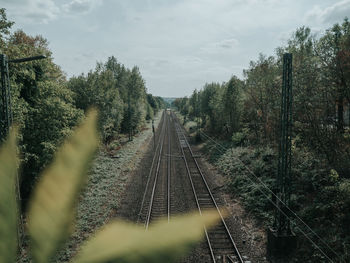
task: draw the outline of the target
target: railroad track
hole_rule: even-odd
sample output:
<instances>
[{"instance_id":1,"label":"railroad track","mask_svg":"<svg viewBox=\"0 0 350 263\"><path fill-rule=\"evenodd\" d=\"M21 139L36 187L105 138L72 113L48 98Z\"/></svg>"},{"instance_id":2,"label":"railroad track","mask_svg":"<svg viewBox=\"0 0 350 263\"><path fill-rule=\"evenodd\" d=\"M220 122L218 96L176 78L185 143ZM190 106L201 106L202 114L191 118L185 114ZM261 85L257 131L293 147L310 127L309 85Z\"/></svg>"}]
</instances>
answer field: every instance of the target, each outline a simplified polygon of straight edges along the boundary
<instances>
[{"instance_id":1,"label":"railroad track","mask_svg":"<svg viewBox=\"0 0 350 263\"><path fill-rule=\"evenodd\" d=\"M201 170L186 137L183 129L176 117L172 112L164 111L162 118L161 127L158 133L158 140L152 162L143 198L138 221L144 223L146 230L152 222L162 218L167 217L169 222L172 213L173 214L184 211L175 204L180 200L181 191L187 191L188 194L192 190L195 202L192 207L196 205L200 213L207 209L216 209L221 219L220 223L215 227L209 230L204 226L208 250L208 255L212 262L217 263L238 262L243 263L244 261L232 237L220 210ZM184 162L185 168L182 173L172 177L172 173L176 172L175 165L171 165L177 160L180 161L182 158ZM172 185L176 180L180 176L184 176L182 180L190 181L185 189L179 189L177 185Z\"/></svg>"},{"instance_id":2,"label":"railroad track","mask_svg":"<svg viewBox=\"0 0 350 263\"><path fill-rule=\"evenodd\" d=\"M138 222L144 222L145 228L148 229L150 223L166 216L170 221L170 211L171 203L170 205L171 196L170 192L171 172L171 153L170 118L168 113L164 110L162 118L162 125L161 130L158 136L158 141L153 158L141 206Z\"/></svg>"},{"instance_id":3,"label":"railroad track","mask_svg":"<svg viewBox=\"0 0 350 263\"><path fill-rule=\"evenodd\" d=\"M205 233L211 259L213 263L220 262L238 262L242 263L245 262L237 247L218 206L199 165L182 128L180 124L176 121L175 126L178 139L181 146L181 151L193 192L197 207L200 213L207 209L213 209L217 211L221 219L219 224L215 227L208 231L206 227L204 226ZM176 119L175 115L172 119Z\"/></svg>"}]
</instances>

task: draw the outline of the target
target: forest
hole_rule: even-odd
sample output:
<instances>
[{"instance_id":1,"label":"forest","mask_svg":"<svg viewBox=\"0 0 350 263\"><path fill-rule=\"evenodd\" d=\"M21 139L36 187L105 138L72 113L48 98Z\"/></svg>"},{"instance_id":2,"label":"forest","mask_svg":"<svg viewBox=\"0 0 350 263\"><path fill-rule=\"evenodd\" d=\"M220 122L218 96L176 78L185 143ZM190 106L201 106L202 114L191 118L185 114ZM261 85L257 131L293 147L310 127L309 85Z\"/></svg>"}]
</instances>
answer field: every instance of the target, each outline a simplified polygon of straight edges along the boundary
<instances>
[{"instance_id":1,"label":"forest","mask_svg":"<svg viewBox=\"0 0 350 263\"><path fill-rule=\"evenodd\" d=\"M95 69L91 69L88 73L68 78L58 65L54 63L48 40L40 36L31 36L20 30L10 33L11 28L14 22L8 20L4 8L0 8L0 53L5 54L11 59L43 55L47 59L17 64L10 64L9 68L13 119L20 129L19 137L19 143L21 155L21 172L20 177L21 195L24 206L35 182L39 179L38 175L52 159L54 153L62 143L64 138L71 133L73 128L83 119L87 110L93 107L97 108L100 113L98 123L98 127L103 144L107 145L123 136L129 135L130 138L142 128L147 120L151 120L158 110L165 107L165 102L160 98L147 93L145 82L137 66L130 69L126 67L113 56L109 57L106 62L97 62Z\"/></svg>"},{"instance_id":2,"label":"forest","mask_svg":"<svg viewBox=\"0 0 350 263\"><path fill-rule=\"evenodd\" d=\"M294 217L294 230L300 239L297 258L306 262L321 262L325 259L316 246L344 262L349 262L350 258L350 134L350 23L346 17L341 24L335 24L330 28L318 35L313 34L309 27L298 28L289 39L286 45L275 48L275 55L267 56L262 54L255 60L250 62L249 68L243 71L243 79L233 76L225 83L206 83L202 89L194 91L191 96L177 99L172 103L184 117L185 122L194 121L193 130L198 132L196 136L198 140L205 140L207 149L212 160L230 180L227 190L240 198L245 206L263 225L272 224L274 208L264 194L271 196L261 182L274 189L277 165L281 99L282 75L282 57L284 53L293 53L293 117L292 162L292 182L291 209L307 223L315 233L305 230ZM246 167L254 173L254 179Z\"/></svg>"}]
</instances>

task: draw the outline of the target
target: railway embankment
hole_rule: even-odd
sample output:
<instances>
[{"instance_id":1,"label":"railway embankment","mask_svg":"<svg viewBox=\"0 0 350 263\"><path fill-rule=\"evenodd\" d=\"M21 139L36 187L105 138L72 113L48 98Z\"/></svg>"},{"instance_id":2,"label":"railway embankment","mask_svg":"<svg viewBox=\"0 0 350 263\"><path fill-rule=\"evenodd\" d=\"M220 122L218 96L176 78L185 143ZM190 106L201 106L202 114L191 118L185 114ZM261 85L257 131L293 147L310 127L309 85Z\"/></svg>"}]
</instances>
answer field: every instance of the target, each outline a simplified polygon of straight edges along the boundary
<instances>
[{"instance_id":1,"label":"railway embankment","mask_svg":"<svg viewBox=\"0 0 350 263\"><path fill-rule=\"evenodd\" d=\"M147 149L152 146L152 123L146 123L144 129L139 133L134 136L132 141L123 143L121 147L115 142L116 148L106 147L102 147L98 153L92 166L89 176L89 180L84 191L79 200L76 225L76 230L67 244L59 256L59 262L67 261L75 254L81 243L85 240L100 227L105 224L110 220L114 218L119 211L125 190L133 174L133 172L139 165ZM155 116L154 126L157 127L160 121L162 110Z\"/></svg>"},{"instance_id":2,"label":"railway embankment","mask_svg":"<svg viewBox=\"0 0 350 263\"><path fill-rule=\"evenodd\" d=\"M327 253L340 262L349 255L341 254L342 248L347 246L348 241L345 237L347 232L345 225L348 219L349 199L349 179L340 178L336 171L327 166L327 162L306 149L295 147L293 151L293 166L292 171L293 179L291 201L289 214L293 230L298 236L298 249L291 262L297 262L310 260L310 262L320 262L324 260L322 252ZM276 173L278 156L275 150L267 146L253 147L248 145L237 147L231 142L220 140L202 132L201 136L203 140L199 145L210 164L222 175L222 191L226 197L228 207L235 210L242 223L242 228L249 233L247 241L262 249L257 253L264 253L266 240L265 230L273 224L274 212L274 207L271 202Z\"/></svg>"}]
</instances>

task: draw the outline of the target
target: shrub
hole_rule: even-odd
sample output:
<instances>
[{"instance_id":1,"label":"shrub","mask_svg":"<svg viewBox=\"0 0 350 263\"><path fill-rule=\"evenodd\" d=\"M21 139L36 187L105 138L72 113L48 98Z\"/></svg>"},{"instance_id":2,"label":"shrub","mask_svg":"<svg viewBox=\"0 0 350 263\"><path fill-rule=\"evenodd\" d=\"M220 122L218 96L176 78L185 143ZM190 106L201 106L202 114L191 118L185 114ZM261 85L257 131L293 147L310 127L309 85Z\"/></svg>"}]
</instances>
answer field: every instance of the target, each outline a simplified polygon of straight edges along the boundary
<instances>
[{"instance_id":1,"label":"shrub","mask_svg":"<svg viewBox=\"0 0 350 263\"><path fill-rule=\"evenodd\" d=\"M235 146L246 146L248 143L249 129L247 128L243 128L242 131L233 133L231 140Z\"/></svg>"}]
</instances>

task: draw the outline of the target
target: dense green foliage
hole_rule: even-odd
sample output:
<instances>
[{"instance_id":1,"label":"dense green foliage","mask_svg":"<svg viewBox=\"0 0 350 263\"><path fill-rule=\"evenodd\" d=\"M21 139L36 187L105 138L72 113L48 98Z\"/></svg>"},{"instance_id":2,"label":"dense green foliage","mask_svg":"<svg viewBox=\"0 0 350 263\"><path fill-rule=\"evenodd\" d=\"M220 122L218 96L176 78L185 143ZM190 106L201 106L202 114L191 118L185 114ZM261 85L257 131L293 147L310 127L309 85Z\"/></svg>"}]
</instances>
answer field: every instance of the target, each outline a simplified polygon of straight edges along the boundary
<instances>
[{"instance_id":1,"label":"dense green foliage","mask_svg":"<svg viewBox=\"0 0 350 263\"><path fill-rule=\"evenodd\" d=\"M37 177L37 173L52 159L53 154L64 137L69 134L71 129L83 115L82 111L74 107L72 93L67 87L64 75L57 65L53 63L51 53L48 48L48 44L46 40L39 36L35 37L28 36L22 31L18 31L1 39L4 43L1 52L12 58L17 58L34 56L40 54L47 56L47 59L33 62L17 64L10 64L11 95L14 122L20 125L20 144L23 162L22 167L21 183L23 197L26 199L33 184Z\"/></svg>"},{"instance_id":2,"label":"dense green foliage","mask_svg":"<svg viewBox=\"0 0 350 263\"><path fill-rule=\"evenodd\" d=\"M76 107L85 111L92 105L96 106L100 110L101 114L99 122L99 128L102 134L104 142L109 142L121 132L129 132L133 134L139 130L146 120L153 119L154 114L160 109L164 107L164 103L160 97L156 97L146 93L146 88L144 82L138 68L134 67L131 71L121 64L117 62L116 58L112 56L108 58L107 63L98 63L94 71L90 71L87 75L83 74L77 77L72 77L68 82L68 86L74 93L74 103Z\"/></svg>"},{"instance_id":3,"label":"dense green foliage","mask_svg":"<svg viewBox=\"0 0 350 263\"><path fill-rule=\"evenodd\" d=\"M54 160L43 173L39 182L36 187L31 199L27 217L28 221L27 227L30 238L30 250L32 258L29 262L41 263L53 262L53 258L66 242L69 237L73 233L75 225L75 214L81 191L86 184L89 167L99 144L99 138L97 130L97 112L93 109L87 115L83 123L78 127L74 131L55 154ZM196 212L192 214L173 217L170 222L166 219L160 220L154 224L146 232L143 226L135 225L121 221L111 221L90 236L81 247L79 251L69 262L82 263L103 263L122 262L126 263L145 262L177 262L204 236L203 225L209 228L219 221L218 211L208 210L200 214ZM10 263L22 261L18 256L17 223L17 207L15 185L18 168L18 151L16 142L17 130L13 128L9 137L0 149L0 253L0 263Z\"/></svg>"},{"instance_id":4,"label":"dense green foliage","mask_svg":"<svg viewBox=\"0 0 350 263\"><path fill-rule=\"evenodd\" d=\"M290 207L295 212L334 250L338 253L339 257L335 257L325 245L301 223L293 217L293 229L298 236L299 242L297 253L293 256L294 262L326 262L324 256L304 236L301 230L305 233L324 251L338 262L349 262L350 234L348 228L350 221L350 216L348 212L350 208L350 178L339 178L339 174L333 169L329 170L329 166L314 153L298 148L293 151L293 167L292 172L294 181ZM227 190L240 198L247 211L255 216L258 220L266 225L273 225L274 207L271 202L271 194L264 185L272 189L274 189L277 163L277 153L271 147L235 147L234 143L225 141L220 142L227 150L209 141L204 148L208 152L212 162L217 166L228 179Z\"/></svg>"},{"instance_id":5,"label":"dense green foliage","mask_svg":"<svg viewBox=\"0 0 350 263\"><path fill-rule=\"evenodd\" d=\"M91 70L88 74L70 78L67 82L64 72L53 61L52 53L49 49L47 40L40 36L30 36L20 30L13 33L9 32L13 23L7 20L5 9L0 9L0 53L5 54L11 59L40 55L44 55L48 58L42 60L9 65L10 74L11 96L14 122L18 124L20 129L20 145L22 156L21 192L23 198L27 199L34 183L38 178L38 174L52 159L53 154L61 143L64 137L71 133L71 129L81 120L88 108L95 107L99 109L100 115L98 125L104 144L116 139L120 134L129 132L136 133L142 126L146 119L152 119L155 112L164 107L166 103L159 97L154 97L146 92L145 85L137 66L131 70L126 68L112 56L104 63L97 63L95 70Z\"/></svg>"},{"instance_id":6,"label":"dense green foliage","mask_svg":"<svg viewBox=\"0 0 350 263\"><path fill-rule=\"evenodd\" d=\"M235 132L240 132L245 128L250 141L254 143L276 143L279 119L282 66L281 62L283 53L289 52L293 54L293 61L294 121L295 125L294 130L299 139L301 144L314 150L328 160L331 165L337 166L342 175L350 172L349 162L344 162L350 158L348 129L349 125L349 117L350 87L350 22L346 19L341 25L337 24L325 32L323 36L318 39L312 35L310 29L305 27L299 28L293 35L286 46L277 48L276 56L267 57L261 54L257 61L252 61L248 69L244 71L244 79L241 80L234 76L227 82L221 84L217 83L206 84L201 91L195 90L190 98L180 98L173 103L183 115L191 119L198 119L202 127L213 133L222 135L227 138L231 138Z\"/></svg>"},{"instance_id":7,"label":"dense green foliage","mask_svg":"<svg viewBox=\"0 0 350 263\"><path fill-rule=\"evenodd\" d=\"M247 179L247 170L240 162L232 161L232 157L239 157L264 182L271 187L275 184L276 166L282 79L282 55L287 52L293 54L293 95L294 99L293 110L294 125L293 130L293 185L292 208L317 231L347 263L350 258L350 240L349 225L350 193L349 189L350 159L349 112L350 92L350 23L346 18L341 24L336 24L318 38L311 34L310 28L304 27L298 28L285 46L276 49L276 55L268 57L261 55L256 61L252 61L248 69L244 71L244 79L240 80L234 76L226 83L214 83L206 84L201 91L194 91L190 98L180 98L173 103L185 117L185 120L191 119L197 121L204 132L209 133L226 141L233 147L241 146L245 148L233 149L233 153L226 152L227 157L216 157L214 161L229 177L231 193L239 192L246 207L262 220L270 220L273 216L273 208L259 190L261 183L256 184ZM310 249L311 245L301 238L300 260L312 257L315 261L323 261L316 249Z\"/></svg>"}]
</instances>

